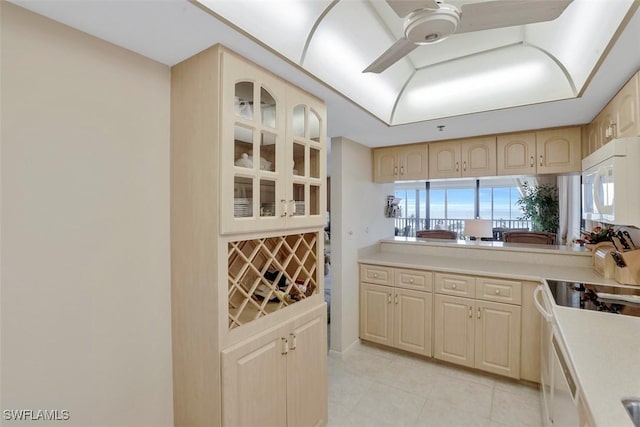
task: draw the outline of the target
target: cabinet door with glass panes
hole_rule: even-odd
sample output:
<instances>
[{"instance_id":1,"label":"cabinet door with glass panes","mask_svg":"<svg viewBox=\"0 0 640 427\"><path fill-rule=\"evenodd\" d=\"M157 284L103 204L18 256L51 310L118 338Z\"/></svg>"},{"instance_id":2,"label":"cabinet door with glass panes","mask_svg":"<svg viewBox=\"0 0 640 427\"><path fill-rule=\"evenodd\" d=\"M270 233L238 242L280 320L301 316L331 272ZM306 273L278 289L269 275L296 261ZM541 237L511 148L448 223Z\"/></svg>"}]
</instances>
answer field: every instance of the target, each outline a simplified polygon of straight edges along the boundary
<instances>
[{"instance_id":1,"label":"cabinet door with glass panes","mask_svg":"<svg viewBox=\"0 0 640 427\"><path fill-rule=\"evenodd\" d=\"M287 99L287 146L285 167L289 168L290 178L288 185L288 200L280 201L286 205L287 221L287 226L324 226L326 221L326 109L324 103L294 87L289 87Z\"/></svg>"},{"instance_id":2,"label":"cabinet door with glass panes","mask_svg":"<svg viewBox=\"0 0 640 427\"><path fill-rule=\"evenodd\" d=\"M239 233L282 228L286 221L286 207L280 200L285 200L287 173L285 164L286 126L286 86L283 81L225 51L222 58L221 117L220 171L222 184L220 190L221 234Z\"/></svg>"}]
</instances>

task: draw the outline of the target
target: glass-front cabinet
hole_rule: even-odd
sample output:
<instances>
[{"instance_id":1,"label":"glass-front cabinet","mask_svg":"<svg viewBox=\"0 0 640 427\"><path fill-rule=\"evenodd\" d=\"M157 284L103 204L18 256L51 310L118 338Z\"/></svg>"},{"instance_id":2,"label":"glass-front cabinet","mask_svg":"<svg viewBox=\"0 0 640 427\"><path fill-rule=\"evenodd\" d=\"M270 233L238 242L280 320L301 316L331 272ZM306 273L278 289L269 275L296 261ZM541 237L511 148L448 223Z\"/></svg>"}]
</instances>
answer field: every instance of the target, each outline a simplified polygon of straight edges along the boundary
<instances>
[{"instance_id":1,"label":"glass-front cabinet","mask_svg":"<svg viewBox=\"0 0 640 427\"><path fill-rule=\"evenodd\" d=\"M222 125L220 154L221 162L221 233L225 234L272 230L295 226L303 227L323 225L326 202L326 183L320 178L326 175L326 111L323 103L267 73L254 67L248 67L242 60L231 55L223 55L222 114Z\"/></svg>"}]
</instances>

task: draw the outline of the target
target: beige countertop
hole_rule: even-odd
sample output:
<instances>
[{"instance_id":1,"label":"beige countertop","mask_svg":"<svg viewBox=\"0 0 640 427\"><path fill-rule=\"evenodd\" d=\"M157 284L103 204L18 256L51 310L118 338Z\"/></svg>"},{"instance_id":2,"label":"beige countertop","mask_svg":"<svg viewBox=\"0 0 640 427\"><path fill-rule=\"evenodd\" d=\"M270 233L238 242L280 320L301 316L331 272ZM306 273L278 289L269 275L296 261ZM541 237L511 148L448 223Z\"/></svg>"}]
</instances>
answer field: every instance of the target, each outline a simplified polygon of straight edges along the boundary
<instances>
[{"instance_id":1,"label":"beige countertop","mask_svg":"<svg viewBox=\"0 0 640 427\"><path fill-rule=\"evenodd\" d=\"M640 397L640 318L564 307L553 306L555 319L577 377L577 381L597 427L634 427L620 400L625 397Z\"/></svg>"},{"instance_id":2,"label":"beige countertop","mask_svg":"<svg viewBox=\"0 0 640 427\"><path fill-rule=\"evenodd\" d=\"M551 266L542 266L538 264L495 261L480 259L459 258L447 256L440 256L386 252L375 252L375 253L363 255L359 258L359 262L396 267L452 272L474 275L493 276L523 280L538 281L542 279L549 279L606 284L617 284L613 280L606 279L591 268L579 267Z\"/></svg>"}]
</instances>

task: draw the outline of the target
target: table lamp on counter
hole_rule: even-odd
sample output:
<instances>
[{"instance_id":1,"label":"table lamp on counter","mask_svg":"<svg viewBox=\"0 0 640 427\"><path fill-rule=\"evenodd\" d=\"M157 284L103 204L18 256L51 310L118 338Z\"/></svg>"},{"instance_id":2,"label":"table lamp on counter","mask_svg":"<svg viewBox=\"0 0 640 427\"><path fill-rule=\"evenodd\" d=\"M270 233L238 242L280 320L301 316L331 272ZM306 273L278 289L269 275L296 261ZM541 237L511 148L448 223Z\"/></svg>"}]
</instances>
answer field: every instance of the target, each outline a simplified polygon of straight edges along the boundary
<instances>
[{"instance_id":1,"label":"table lamp on counter","mask_svg":"<svg viewBox=\"0 0 640 427\"><path fill-rule=\"evenodd\" d=\"M493 240L493 229L491 220L474 219L470 220L464 220L464 235L471 240Z\"/></svg>"}]
</instances>

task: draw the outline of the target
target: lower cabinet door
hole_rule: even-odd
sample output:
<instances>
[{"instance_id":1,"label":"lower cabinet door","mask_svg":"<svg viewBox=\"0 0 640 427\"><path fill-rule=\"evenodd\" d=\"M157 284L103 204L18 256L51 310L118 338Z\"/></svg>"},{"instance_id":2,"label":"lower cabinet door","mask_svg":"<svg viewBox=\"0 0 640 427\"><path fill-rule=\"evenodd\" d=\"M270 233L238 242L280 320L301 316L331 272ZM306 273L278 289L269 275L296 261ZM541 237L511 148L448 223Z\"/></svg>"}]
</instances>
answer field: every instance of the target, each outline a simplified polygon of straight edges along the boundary
<instances>
[{"instance_id":1,"label":"lower cabinet door","mask_svg":"<svg viewBox=\"0 0 640 427\"><path fill-rule=\"evenodd\" d=\"M360 338L369 341L390 346L393 346L392 327L393 323L392 312L393 307L392 302L394 288L388 286L384 286L366 283L361 283L360 330Z\"/></svg>"},{"instance_id":2,"label":"lower cabinet door","mask_svg":"<svg viewBox=\"0 0 640 427\"><path fill-rule=\"evenodd\" d=\"M226 426L243 427L266 426L287 426L287 360L286 349L283 339L287 334L288 329L283 326L260 335L222 352L222 424Z\"/></svg>"},{"instance_id":3,"label":"lower cabinet door","mask_svg":"<svg viewBox=\"0 0 640 427\"><path fill-rule=\"evenodd\" d=\"M514 378L520 378L520 343L521 307L507 304L480 301L476 301L476 324L475 367L482 370Z\"/></svg>"},{"instance_id":4,"label":"lower cabinet door","mask_svg":"<svg viewBox=\"0 0 640 427\"><path fill-rule=\"evenodd\" d=\"M415 353L431 356L431 342L432 294L423 292L400 289L395 289L394 300L394 329L393 333L394 339L394 347Z\"/></svg>"},{"instance_id":5,"label":"lower cabinet door","mask_svg":"<svg viewBox=\"0 0 640 427\"><path fill-rule=\"evenodd\" d=\"M326 424L328 416L327 395L327 333L326 304L322 304L320 307L294 320L289 336L289 349L287 357L287 422L289 426L302 427L322 426ZM255 425L268 425L264 423Z\"/></svg>"},{"instance_id":6,"label":"lower cabinet door","mask_svg":"<svg viewBox=\"0 0 640 427\"><path fill-rule=\"evenodd\" d=\"M474 300L466 298L442 295L436 294L434 308L434 357L442 360L469 367L474 367L474 343L475 327L474 314Z\"/></svg>"}]
</instances>

